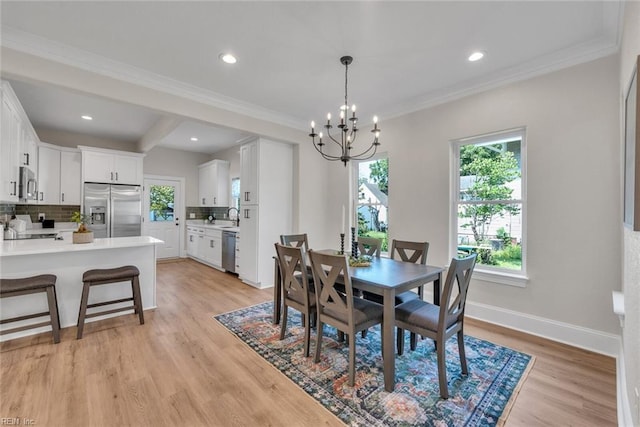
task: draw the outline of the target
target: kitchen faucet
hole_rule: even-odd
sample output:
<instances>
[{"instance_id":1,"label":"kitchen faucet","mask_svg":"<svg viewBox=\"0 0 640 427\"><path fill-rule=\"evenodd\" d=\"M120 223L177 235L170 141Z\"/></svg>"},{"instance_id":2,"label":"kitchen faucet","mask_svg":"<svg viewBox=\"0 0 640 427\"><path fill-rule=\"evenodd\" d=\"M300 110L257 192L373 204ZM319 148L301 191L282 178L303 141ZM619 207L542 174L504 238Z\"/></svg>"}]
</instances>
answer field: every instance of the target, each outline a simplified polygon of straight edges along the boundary
<instances>
[{"instance_id":1,"label":"kitchen faucet","mask_svg":"<svg viewBox=\"0 0 640 427\"><path fill-rule=\"evenodd\" d=\"M230 220L231 216L230 215L231 210L235 210L236 212L236 219L234 220L236 227L239 226L239 222L240 218L239 217L239 213L238 209L234 207L230 207L227 211L227 216Z\"/></svg>"}]
</instances>

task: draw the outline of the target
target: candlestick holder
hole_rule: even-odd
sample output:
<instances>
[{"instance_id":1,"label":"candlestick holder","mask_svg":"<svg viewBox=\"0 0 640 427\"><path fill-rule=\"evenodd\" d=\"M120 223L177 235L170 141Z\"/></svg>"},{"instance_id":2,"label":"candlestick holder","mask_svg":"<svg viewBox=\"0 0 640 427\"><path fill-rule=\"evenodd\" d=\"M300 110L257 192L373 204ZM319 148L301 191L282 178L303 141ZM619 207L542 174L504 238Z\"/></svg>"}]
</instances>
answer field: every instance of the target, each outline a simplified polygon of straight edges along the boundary
<instances>
[{"instance_id":1,"label":"candlestick holder","mask_svg":"<svg viewBox=\"0 0 640 427\"><path fill-rule=\"evenodd\" d=\"M342 255L344 254L344 243L345 233L340 233L340 250L339 254Z\"/></svg>"},{"instance_id":2,"label":"candlestick holder","mask_svg":"<svg viewBox=\"0 0 640 427\"><path fill-rule=\"evenodd\" d=\"M352 251L351 256L355 259L359 258L358 257L358 248L356 238L356 229L355 227L351 227L351 241Z\"/></svg>"}]
</instances>

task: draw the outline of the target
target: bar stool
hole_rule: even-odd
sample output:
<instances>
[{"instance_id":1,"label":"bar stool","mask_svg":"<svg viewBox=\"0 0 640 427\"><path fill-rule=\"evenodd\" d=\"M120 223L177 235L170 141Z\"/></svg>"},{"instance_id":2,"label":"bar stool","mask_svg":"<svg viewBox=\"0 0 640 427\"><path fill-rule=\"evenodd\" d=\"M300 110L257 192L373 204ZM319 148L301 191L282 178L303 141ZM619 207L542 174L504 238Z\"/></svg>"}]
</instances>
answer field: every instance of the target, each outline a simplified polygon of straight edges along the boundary
<instances>
[{"instance_id":1,"label":"bar stool","mask_svg":"<svg viewBox=\"0 0 640 427\"><path fill-rule=\"evenodd\" d=\"M0 320L0 324L20 321L49 315L50 321L37 323L0 331L0 335L45 326L51 325L55 344L60 342L60 324L55 287L57 276L50 274L44 274L30 277L11 279L0 279L0 298L11 297L22 295L33 294L43 292L47 293L48 311L29 315L24 315L2 320Z\"/></svg>"},{"instance_id":2,"label":"bar stool","mask_svg":"<svg viewBox=\"0 0 640 427\"><path fill-rule=\"evenodd\" d=\"M144 324L143 309L139 284L139 271L137 267L131 265L109 269L94 269L86 271L83 275L83 289L78 319L78 323L77 340L82 338L85 319L89 318L133 309L139 316L140 325ZM89 292L91 286L103 285L113 283L125 282L130 280L132 289L132 297L95 303L93 304L88 304ZM105 310L88 314L86 313L87 309L96 307L125 302L133 300L133 305L109 310Z\"/></svg>"}]
</instances>

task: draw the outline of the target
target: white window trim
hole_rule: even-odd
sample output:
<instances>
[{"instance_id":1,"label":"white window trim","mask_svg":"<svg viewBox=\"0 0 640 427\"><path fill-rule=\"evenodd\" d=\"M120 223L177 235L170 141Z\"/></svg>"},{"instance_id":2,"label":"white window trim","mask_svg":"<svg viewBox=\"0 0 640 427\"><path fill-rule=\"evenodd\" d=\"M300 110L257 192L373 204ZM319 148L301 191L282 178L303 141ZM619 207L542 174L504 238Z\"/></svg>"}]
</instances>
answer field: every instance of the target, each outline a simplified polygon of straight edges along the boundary
<instances>
[{"instance_id":1,"label":"white window trim","mask_svg":"<svg viewBox=\"0 0 640 427\"><path fill-rule=\"evenodd\" d=\"M464 138L450 141L450 212L449 233L450 237L449 248L450 258L457 258L458 211L457 213L459 182L459 148L464 145L494 142L498 143L519 138L521 142L521 175L522 235L521 239L522 259L522 267L520 271L513 271L477 264L474 271L474 279L489 282L525 288L529 280L527 273L527 177L526 170L527 166L526 133L526 127L520 127L477 136Z\"/></svg>"}]
</instances>

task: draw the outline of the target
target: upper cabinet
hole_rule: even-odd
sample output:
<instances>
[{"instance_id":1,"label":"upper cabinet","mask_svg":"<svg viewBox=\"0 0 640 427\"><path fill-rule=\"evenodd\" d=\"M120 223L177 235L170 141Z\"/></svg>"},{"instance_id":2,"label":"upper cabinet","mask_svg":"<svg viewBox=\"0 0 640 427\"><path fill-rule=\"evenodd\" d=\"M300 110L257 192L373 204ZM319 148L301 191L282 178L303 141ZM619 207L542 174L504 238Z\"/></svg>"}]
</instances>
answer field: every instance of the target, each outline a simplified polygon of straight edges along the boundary
<instances>
[{"instance_id":1,"label":"upper cabinet","mask_svg":"<svg viewBox=\"0 0 640 427\"><path fill-rule=\"evenodd\" d=\"M38 202L42 204L81 205L81 153L77 150L53 146L46 144L42 144L39 148L38 163L38 174L39 178L38 195Z\"/></svg>"},{"instance_id":2,"label":"upper cabinet","mask_svg":"<svg viewBox=\"0 0 640 427\"><path fill-rule=\"evenodd\" d=\"M199 165L199 198L200 206L211 207L225 207L229 206L229 197L230 187L229 174L230 162L216 159L203 164Z\"/></svg>"},{"instance_id":3,"label":"upper cabinet","mask_svg":"<svg viewBox=\"0 0 640 427\"><path fill-rule=\"evenodd\" d=\"M1 99L2 97L0 140L0 201L18 203L19 166L27 166L32 172L37 173L37 148L38 138L19 101L8 82L2 80L1 85Z\"/></svg>"},{"instance_id":4,"label":"upper cabinet","mask_svg":"<svg viewBox=\"0 0 640 427\"><path fill-rule=\"evenodd\" d=\"M112 183L119 184L142 185L143 179L143 154L125 152L112 150L98 149L91 147L80 146L78 147L82 152L82 182Z\"/></svg>"},{"instance_id":5,"label":"upper cabinet","mask_svg":"<svg viewBox=\"0 0 640 427\"><path fill-rule=\"evenodd\" d=\"M241 160L240 201L241 205L252 205L258 203L258 141L254 141L241 146L240 150Z\"/></svg>"}]
</instances>

